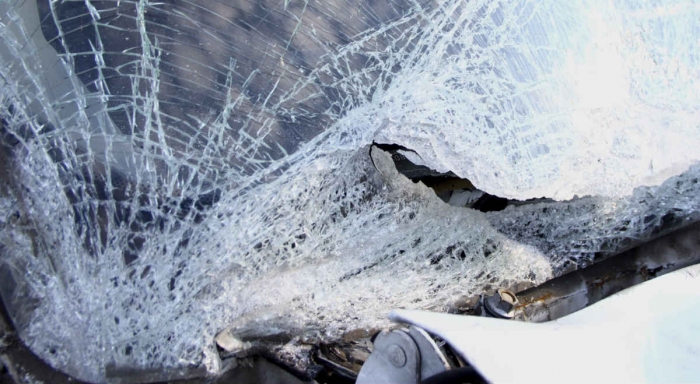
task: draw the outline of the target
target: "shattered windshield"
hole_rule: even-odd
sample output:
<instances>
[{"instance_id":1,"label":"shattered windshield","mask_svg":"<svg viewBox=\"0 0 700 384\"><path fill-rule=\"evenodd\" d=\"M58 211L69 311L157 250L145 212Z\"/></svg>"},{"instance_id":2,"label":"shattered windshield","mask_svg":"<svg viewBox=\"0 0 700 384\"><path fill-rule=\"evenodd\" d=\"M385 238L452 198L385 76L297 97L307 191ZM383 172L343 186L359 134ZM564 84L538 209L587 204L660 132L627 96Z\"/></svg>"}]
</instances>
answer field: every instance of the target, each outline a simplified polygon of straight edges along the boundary
<instances>
[{"instance_id":1,"label":"shattered windshield","mask_svg":"<svg viewBox=\"0 0 700 384\"><path fill-rule=\"evenodd\" d=\"M694 220L699 205L700 109L700 7L692 1L358 0L190 0L6 0L0 3L0 164L0 295L23 341L53 366L86 381L121 380L135 370L175 370L196 367L217 374L222 363L214 338L224 330L241 352L266 341L263 347L284 346L293 360L303 361L310 344L341 338L349 332L385 326L387 311L395 307L447 311L490 286L519 287L538 283L598 260ZM400 172L399 159L428 170L424 179ZM498 209L474 209L484 195L508 201Z\"/></svg>"}]
</instances>

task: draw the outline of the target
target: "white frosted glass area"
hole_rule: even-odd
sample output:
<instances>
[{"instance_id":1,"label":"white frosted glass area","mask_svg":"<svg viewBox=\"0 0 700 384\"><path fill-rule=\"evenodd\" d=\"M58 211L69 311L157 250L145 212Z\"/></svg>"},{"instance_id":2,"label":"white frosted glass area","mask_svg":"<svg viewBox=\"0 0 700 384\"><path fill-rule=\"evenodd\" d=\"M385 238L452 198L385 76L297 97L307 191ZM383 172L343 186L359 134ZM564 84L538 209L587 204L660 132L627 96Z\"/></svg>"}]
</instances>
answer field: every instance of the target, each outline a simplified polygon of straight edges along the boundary
<instances>
[{"instance_id":1,"label":"white frosted glass area","mask_svg":"<svg viewBox=\"0 0 700 384\"><path fill-rule=\"evenodd\" d=\"M690 1L362 1L6 0L0 4L0 293L22 340L53 366L89 382L119 381L133 371L168 372L201 366L214 375L223 365L213 340L225 328L245 346L289 335L285 351L302 361L308 352L299 340L332 341L355 329L382 327L391 308L445 311L490 287L536 284L615 253L697 219L700 192L698 159L700 144L700 5ZM544 197L551 199L488 213L447 205L432 190L399 174L389 154L371 145L376 142L403 146L402 153L436 170L455 173L489 194L520 200Z\"/></svg>"}]
</instances>

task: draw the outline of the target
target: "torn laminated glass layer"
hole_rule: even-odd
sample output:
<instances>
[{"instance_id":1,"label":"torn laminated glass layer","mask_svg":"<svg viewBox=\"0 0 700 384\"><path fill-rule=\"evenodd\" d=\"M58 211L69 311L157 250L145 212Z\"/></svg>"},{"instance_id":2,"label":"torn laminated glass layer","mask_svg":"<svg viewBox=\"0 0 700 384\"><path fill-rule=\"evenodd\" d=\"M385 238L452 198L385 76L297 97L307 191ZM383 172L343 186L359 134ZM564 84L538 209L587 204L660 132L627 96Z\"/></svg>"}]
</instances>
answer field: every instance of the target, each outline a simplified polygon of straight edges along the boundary
<instances>
[{"instance_id":1,"label":"torn laminated glass layer","mask_svg":"<svg viewBox=\"0 0 700 384\"><path fill-rule=\"evenodd\" d=\"M479 292L488 285L508 286L542 281L694 219L700 203L697 168L700 120L699 6L692 1L407 1L170 1L11 0L0 3L2 166L0 294L23 339L52 365L90 382L118 378L136 369L165 371L201 365L216 373L220 363L212 338L227 326L242 340L282 334L330 340L356 328L382 326L389 307L446 310L459 298ZM479 190L510 199L548 198L561 201L527 205L487 214L444 204L433 191L398 174L386 152L368 150L373 142L395 144L415 152L427 167L469 179Z\"/></svg>"}]
</instances>

